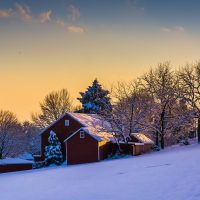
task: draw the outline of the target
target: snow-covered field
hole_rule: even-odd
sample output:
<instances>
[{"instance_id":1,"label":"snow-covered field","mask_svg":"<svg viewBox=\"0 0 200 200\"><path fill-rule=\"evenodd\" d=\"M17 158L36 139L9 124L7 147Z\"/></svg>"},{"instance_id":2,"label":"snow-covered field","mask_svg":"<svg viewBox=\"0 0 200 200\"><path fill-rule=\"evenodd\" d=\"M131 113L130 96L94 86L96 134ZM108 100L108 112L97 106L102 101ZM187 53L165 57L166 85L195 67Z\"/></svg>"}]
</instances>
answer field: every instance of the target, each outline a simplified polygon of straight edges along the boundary
<instances>
[{"instance_id":1,"label":"snow-covered field","mask_svg":"<svg viewBox=\"0 0 200 200\"><path fill-rule=\"evenodd\" d=\"M200 200L200 145L192 145L188 146L168 149L161 152L157 152L136 157L132 157L89 164L79 165L74 166L44 169L20 172L10 173L0 175L0 200L85 200L151 200Z\"/></svg>"}]
</instances>

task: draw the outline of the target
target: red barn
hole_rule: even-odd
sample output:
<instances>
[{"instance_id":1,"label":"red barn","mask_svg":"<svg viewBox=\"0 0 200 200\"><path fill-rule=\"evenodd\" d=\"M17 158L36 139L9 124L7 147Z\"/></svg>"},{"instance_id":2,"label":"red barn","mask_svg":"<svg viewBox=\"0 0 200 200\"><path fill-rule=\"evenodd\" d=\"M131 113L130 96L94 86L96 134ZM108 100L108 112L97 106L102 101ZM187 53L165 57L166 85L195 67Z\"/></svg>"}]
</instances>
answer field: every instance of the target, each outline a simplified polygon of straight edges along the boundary
<instances>
[{"instance_id":1,"label":"red barn","mask_svg":"<svg viewBox=\"0 0 200 200\"><path fill-rule=\"evenodd\" d=\"M95 162L107 158L113 149L118 148L118 146L114 137L109 131L110 124L104 120L103 120L96 114L69 113L67 113L62 116L56 121L44 130L41 134L41 155L35 157L35 161L43 161L45 158L44 154L45 152L45 148L48 144L48 138L51 131L55 132L58 138L61 143L61 148L63 155L64 159L66 159L68 164L75 164L82 163ZM125 152L129 152L133 149L132 145L139 142L144 144L144 152L145 152L151 149L153 142L147 137L143 134L139 133L136 133L131 135L129 143L120 142L121 148Z\"/></svg>"},{"instance_id":2,"label":"red barn","mask_svg":"<svg viewBox=\"0 0 200 200\"><path fill-rule=\"evenodd\" d=\"M66 159L68 164L78 164L82 163L95 162L107 158L110 151L110 142L114 140L114 137L110 134L101 130L96 129L91 127L85 127L81 128L65 140L66 148Z\"/></svg>"},{"instance_id":3,"label":"red barn","mask_svg":"<svg viewBox=\"0 0 200 200\"><path fill-rule=\"evenodd\" d=\"M62 152L65 159L67 156L67 163L70 164L92 162L101 160L107 157L109 153L109 145L111 140L114 140L114 137L109 133L104 131L103 128L107 123L102 120L100 120L98 115L94 114L67 113L62 116L56 121L44 130L42 131L41 136L41 155L35 157L35 161L43 161L45 157L44 154L45 148L48 144L48 139L50 131L54 131L58 138L61 143ZM67 149L67 155L65 154Z\"/></svg>"}]
</instances>

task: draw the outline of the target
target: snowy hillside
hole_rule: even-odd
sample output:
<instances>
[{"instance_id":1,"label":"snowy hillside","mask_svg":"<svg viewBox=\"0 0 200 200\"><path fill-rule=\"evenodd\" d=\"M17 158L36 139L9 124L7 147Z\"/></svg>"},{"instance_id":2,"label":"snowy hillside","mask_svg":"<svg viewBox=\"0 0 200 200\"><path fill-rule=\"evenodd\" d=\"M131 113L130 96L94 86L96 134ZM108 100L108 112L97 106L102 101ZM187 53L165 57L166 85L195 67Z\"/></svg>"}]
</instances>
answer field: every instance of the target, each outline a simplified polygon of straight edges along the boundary
<instances>
[{"instance_id":1,"label":"snowy hillside","mask_svg":"<svg viewBox=\"0 0 200 200\"><path fill-rule=\"evenodd\" d=\"M183 147L168 149L161 152L157 152L136 157L132 157L121 159L106 161L97 163L55 168L44 169L20 172L4 174L0 174L0 199L3 200L58 200L123 200L121 199L132 200L200 200L200 145L192 145Z\"/></svg>"}]
</instances>

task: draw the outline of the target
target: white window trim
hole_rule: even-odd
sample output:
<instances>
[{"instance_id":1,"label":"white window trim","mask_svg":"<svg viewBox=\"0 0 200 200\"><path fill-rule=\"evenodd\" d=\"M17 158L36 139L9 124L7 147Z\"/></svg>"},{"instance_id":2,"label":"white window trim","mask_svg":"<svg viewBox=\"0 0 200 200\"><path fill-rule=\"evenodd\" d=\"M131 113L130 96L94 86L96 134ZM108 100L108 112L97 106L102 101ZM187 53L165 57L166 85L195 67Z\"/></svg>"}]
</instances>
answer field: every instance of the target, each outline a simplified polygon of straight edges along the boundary
<instances>
[{"instance_id":1,"label":"white window trim","mask_svg":"<svg viewBox=\"0 0 200 200\"><path fill-rule=\"evenodd\" d=\"M84 131L80 131L80 139L84 139L85 137L85 132Z\"/></svg>"},{"instance_id":2,"label":"white window trim","mask_svg":"<svg viewBox=\"0 0 200 200\"><path fill-rule=\"evenodd\" d=\"M69 126L69 120L65 120L64 124L65 122L65 126Z\"/></svg>"}]
</instances>

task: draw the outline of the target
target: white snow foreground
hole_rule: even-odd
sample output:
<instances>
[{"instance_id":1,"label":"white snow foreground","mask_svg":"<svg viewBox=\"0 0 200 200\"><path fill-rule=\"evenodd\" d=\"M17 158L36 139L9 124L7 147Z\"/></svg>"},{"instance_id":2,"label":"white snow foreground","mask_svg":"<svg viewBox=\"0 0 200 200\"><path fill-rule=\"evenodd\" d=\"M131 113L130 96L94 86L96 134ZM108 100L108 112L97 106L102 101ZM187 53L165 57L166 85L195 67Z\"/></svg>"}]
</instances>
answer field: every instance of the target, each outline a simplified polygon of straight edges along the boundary
<instances>
[{"instance_id":1,"label":"white snow foreground","mask_svg":"<svg viewBox=\"0 0 200 200\"><path fill-rule=\"evenodd\" d=\"M188 146L169 149L159 152L144 155L137 157L130 157L122 159L112 160L96 163L71 166L68 167L64 166L56 168L48 168L44 169L10 173L0 175L0 199L3 200L74 200L154 200L200 200L200 145L197 144Z\"/></svg>"}]
</instances>

